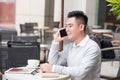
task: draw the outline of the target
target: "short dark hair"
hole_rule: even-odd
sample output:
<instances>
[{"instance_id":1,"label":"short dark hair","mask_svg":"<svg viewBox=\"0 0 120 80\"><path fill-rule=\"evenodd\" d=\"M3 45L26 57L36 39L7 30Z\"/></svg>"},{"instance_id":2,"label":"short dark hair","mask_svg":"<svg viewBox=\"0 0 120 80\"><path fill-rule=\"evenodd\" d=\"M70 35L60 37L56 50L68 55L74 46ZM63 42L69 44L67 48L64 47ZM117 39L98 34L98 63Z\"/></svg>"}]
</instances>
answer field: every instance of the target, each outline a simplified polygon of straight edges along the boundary
<instances>
[{"instance_id":1,"label":"short dark hair","mask_svg":"<svg viewBox=\"0 0 120 80\"><path fill-rule=\"evenodd\" d=\"M88 20L88 18L84 13L83 11L72 11L70 12L69 12L67 17L69 18L74 17L78 20L80 21L79 24L80 24L81 21L85 26L85 28L86 28Z\"/></svg>"}]
</instances>

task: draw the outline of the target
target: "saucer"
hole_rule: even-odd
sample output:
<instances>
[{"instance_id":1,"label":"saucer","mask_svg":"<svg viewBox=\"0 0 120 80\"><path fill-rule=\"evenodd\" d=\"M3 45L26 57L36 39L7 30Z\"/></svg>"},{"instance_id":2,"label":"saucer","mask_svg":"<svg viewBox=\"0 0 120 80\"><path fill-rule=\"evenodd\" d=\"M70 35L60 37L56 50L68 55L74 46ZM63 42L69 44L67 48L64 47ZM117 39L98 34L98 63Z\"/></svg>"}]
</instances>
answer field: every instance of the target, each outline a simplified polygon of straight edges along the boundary
<instances>
[{"instance_id":1,"label":"saucer","mask_svg":"<svg viewBox=\"0 0 120 80\"><path fill-rule=\"evenodd\" d=\"M28 68L34 69L39 67L33 66L26 65L27 69Z\"/></svg>"}]
</instances>

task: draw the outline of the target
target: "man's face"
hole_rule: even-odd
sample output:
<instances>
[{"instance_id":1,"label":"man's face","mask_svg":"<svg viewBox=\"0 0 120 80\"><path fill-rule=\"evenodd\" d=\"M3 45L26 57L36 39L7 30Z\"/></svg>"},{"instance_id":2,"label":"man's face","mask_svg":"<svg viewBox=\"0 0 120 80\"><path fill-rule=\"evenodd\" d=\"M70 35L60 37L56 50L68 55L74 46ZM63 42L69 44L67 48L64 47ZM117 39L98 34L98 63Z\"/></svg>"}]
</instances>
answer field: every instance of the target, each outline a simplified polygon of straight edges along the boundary
<instances>
[{"instance_id":1,"label":"man's face","mask_svg":"<svg viewBox=\"0 0 120 80\"><path fill-rule=\"evenodd\" d=\"M81 35L80 32L82 31L81 28L80 24L79 26L75 17L71 17L70 19L69 17L66 23L66 31L68 35L68 39L75 40Z\"/></svg>"}]
</instances>

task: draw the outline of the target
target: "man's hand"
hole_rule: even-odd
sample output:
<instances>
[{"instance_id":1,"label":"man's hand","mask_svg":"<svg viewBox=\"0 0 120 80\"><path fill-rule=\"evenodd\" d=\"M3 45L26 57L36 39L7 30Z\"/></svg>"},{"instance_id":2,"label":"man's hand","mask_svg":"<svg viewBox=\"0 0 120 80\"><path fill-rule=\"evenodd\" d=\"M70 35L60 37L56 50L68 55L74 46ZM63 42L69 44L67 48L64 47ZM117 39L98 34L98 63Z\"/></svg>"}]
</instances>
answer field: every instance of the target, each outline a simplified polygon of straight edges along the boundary
<instances>
[{"instance_id":1,"label":"man's hand","mask_svg":"<svg viewBox=\"0 0 120 80\"><path fill-rule=\"evenodd\" d=\"M45 63L46 64L41 64L40 67L41 71L44 72L52 72L52 65L51 64Z\"/></svg>"},{"instance_id":2,"label":"man's hand","mask_svg":"<svg viewBox=\"0 0 120 80\"><path fill-rule=\"evenodd\" d=\"M59 42L63 40L67 40L69 38L67 36L63 37L61 37L59 31L58 32L57 31L55 35L54 33L54 40L52 41L57 42ZM60 30L61 30L61 29L60 28Z\"/></svg>"}]
</instances>

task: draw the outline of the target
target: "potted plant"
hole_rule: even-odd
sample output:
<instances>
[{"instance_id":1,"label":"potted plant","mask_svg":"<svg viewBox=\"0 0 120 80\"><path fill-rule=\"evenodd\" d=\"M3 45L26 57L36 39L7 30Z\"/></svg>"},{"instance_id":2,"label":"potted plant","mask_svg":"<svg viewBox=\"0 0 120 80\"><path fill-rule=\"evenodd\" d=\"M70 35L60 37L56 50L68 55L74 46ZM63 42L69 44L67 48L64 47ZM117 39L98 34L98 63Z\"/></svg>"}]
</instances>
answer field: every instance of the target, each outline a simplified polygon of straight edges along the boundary
<instances>
[{"instance_id":1,"label":"potted plant","mask_svg":"<svg viewBox=\"0 0 120 80\"><path fill-rule=\"evenodd\" d=\"M117 20L120 20L120 0L106 0L108 3L108 5L106 5L111 7L110 12L112 12L113 15L115 15Z\"/></svg>"}]
</instances>

